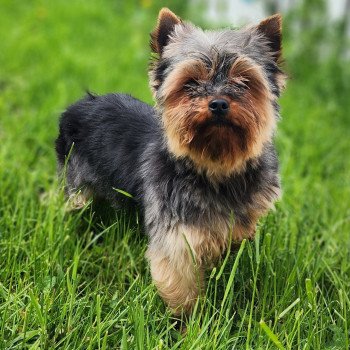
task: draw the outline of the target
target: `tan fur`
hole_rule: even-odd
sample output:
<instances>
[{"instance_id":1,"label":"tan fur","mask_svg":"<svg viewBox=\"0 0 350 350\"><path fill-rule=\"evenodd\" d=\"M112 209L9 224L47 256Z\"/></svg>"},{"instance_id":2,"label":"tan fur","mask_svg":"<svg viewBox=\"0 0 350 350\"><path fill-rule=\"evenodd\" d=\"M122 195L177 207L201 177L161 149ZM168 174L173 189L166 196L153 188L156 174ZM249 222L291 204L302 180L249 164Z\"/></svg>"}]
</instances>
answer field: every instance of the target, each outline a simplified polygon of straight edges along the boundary
<instances>
[{"instance_id":1,"label":"tan fur","mask_svg":"<svg viewBox=\"0 0 350 350\"><path fill-rule=\"evenodd\" d=\"M255 235L256 225L260 217L261 217L267 214L269 210L273 209L273 201L269 200L265 195L261 193L257 193L254 197L252 204L247 209L246 215L248 222L243 224L239 222L236 222L234 227L233 234L233 242L239 242L245 238L252 239ZM281 189L276 187L271 190L273 191L272 195L275 200L281 197Z\"/></svg>"},{"instance_id":2,"label":"tan fur","mask_svg":"<svg viewBox=\"0 0 350 350\"><path fill-rule=\"evenodd\" d=\"M256 217L256 220L251 222L251 223L243 225L238 223L234 226L232 241L234 243L240 242L244 239L250 239L254 238L255 234L257 219Z\"/></svg>"},{"instance_id":3,"label":"tan fur","mask_svg":"<svg viewBox=\"0 0 350 350\"><path fill-rule=\"evenodd\" d=\"M234 223L233 230L231 227L231 223L223 219L215 218L209 227L204 227L200 228L181 225L177 225L170 231L164 234L162 240L151 240L146 256L150 262L152 279L158 290L161 296L171 309L174 314L180 314L181 312L190 313L194 306L203 289L204 283L204 275L205 269L212 267L217 260L226 250L230 241L234 244L241 241L246 238L250 239L254 238L257 222L261 216L265 214L271 207L271 202L266 199L263 195L258 194L255 199L254 205L247 209L247 222L243 223L239 222Z\"/></svg>"},{"instance_id":4,"label":"tan fur","mask_svg":"<svg viewBox=\"0 0 350 350\"><path fill-rule=\"evenodd\" d=\"M172 263L169 258L158 251L149 249L147 253L147 257L150 263L151 273L153 281L157 288L160 295L170 308L175 315L182 312L189 313L191 312L202 288L203 278L203 268L201 267L196 268L194 265L189 266L184 264L182 269Z\"/></svg>"},{"instance_id":5,"label":"tan fur","mask_svg":"<svg viewBox=\"0 0 350 350\"><path fill-rule=\"evenodd\" d=\"M193 227L178 224L163 235L161 239L153 240L151 239L148 250L146 255L150 263L152 278L161 296L176 315L182 312L189 313L191 312L204 286L204 275L205 269L213 266L225 251L228 247L229 242L236 243L246 238L250 239L254 238L257 221L263 215L271 208L271 201L267 200L263 194L257 194L253 204L248 208L246 213L247 221L243 223L239 222L235 222L232 229L232 223L222 218L213 218L210 227ZM279 196L277 187L274 196Z\"/></svg>"},{"instance_id":6,"label":"tan fur","mask_svg":"<svg viewBox=\"0 0 350 350\"><path fill-rule=\"evenodd\" d=\"M169 75L162 87L161 94L163 100L167 100L169 103L174 102L181 96L183 95L183 89L186 82L191 80L200 81L204 81L210 78L209 73L203 62L194 59L190 59L183 62L179 63L173 70Z\"/></svg>"},{"instance_id":7,"label":"tan fur","mask_svg":"<svg viewBox=\"0 0 350 350\"><path fill-rule=\"evenodd\" d=\"M160 295L170 308L174 314L179 314L183 312L190 314L193 308L204 287L204 276L205 270L213 266L225 251L228 247L230 241L234 244L246 238L250 239L254 237L257 221L268 208L264 207L266 204L264 199L260 198L262 206L258 209L251 208L247 212L248 222L244 223L236 222L232 230L230 223L224 220L219 219L215 220L210 228L206 227L201 228L178 225L170 231L165 233L162 240L153 241L151 240L146 255L150 263L151 273L153 281L157 288Z\"/></svg>"},{"instance_id":8,"label":"tan fur","mask_svg":"<svg viewBox=\"0 0 350 350\"><path fill-rule=\"evenodd\" d=\"M203 228L202 229L180 225L176 227L170 232L165 233L162 241L151 241L146 255L150 262L152 278L161 296L176 315L182 312L190 313L203 287L204 272L206 268L211 267L216 260L221 256L227 247L229 239L229 224L221 220L217 220L215 229Z\"/></svg>"},{"instance_id":9,"label":"tan fur","mask_svg":"<svg viewBox=\"0 0 350 350\"><path fill-rule=\"evenodd\" d=\"M280 68L283 64L282 51L282 18L280 14L276 14L267 18L260 22L256 29L258 31L264 34L264 35L268 40L269 45L272 49L271 55ZM276 74L276 80L277 84L281 91L284 90L286 82L287 75L281 71Z\"/></svg>"},{"instance_id":10,"label":"tan fur","mask_svg":"<svg viewBox=\"0 0 350 350\"><path fill-rule=\"evenodd\" d=\"M188 156L194 161L199 172L205 171L208 175L218 178L244 170L247 161L260 155L263 149L264 144L271 139L276 124L271 102L273 98L266 81L263 71L248 58L242 57L236 61L230 71L229 75L232 82L248 86L239 102L233 100L227 96L212 96L205 98L189 98L184 88L189 80L201 81L210 80L213 70L205 67L203 63L193 60L189 60L178 65L169 75L161 88L160 95L164 101L159 107L164 109L163 118L164 127L168 136L167 140L170 151L178 157ZM209 102L215 98L224 98L230 101L230 114L227 118L238 127L236 131L226 126L212 126L199 133L199 127L212 118L211 113L208 109Z\"/></svg>"},{"instance_id":11,"label":"tan fur","mask_svg":"<svg viewBox=\"0 0 350 350\"><path fill-rule=\"evenodd\" d=\"M247 216L247 222L244 223L236 222L234 227L232 241L235 243L240 242L244 239L253 239L255 235L256 227L258 221L261 216L267 212L267 209L263 210L259 210L250 208L251 209L248 209L246 214Z\"/></svg>"},{"instance_id":12,"label":"tan fur","mask_svg":"<svg viewBox=\"0 0 350 350\"><path fill-rule=\"evenodd\" d=\"M286 74L281 72L276 75L276 82L280 90L283 91L285 89L286 85L286 81L288 77Z\"/></svg>"},{"instance_id":13,"label":"tan fur","mask_svg":"<svg viewBox=\"0 0 350 350\"><path fill-rule=\"evenodd\" d=\"M82 189L75 193L71 193L69 196L67 203L67 211L70 211L79 210L86 206L90 199L92 195L92 194L91 190L87 189Z\"/></svg>"},{"instance_id":14,"label":"tan fur","mask_svg":"<svg viewBox=\"0 0 350 350\"><path fill-rule=\"evenodd\" d=\"M152 51L156 53L161 54L162 50L161 43L164 38L168 36L176 24L178 24L182 22L180 18L167 8L162 8L159 13L158 19L156 27L151 34L151 40L150 44Z\"/></svg>"},{"instance_id":15,"label":"tan fur","mask_svg":"<svg viewBox=\"0 0 350 350\"><path fill-rule=\"evenodd\" d=\"M280 14L275 14L261 21L257 27L257 30L263 33L269 41L270 46L274 49L274 57L276 61L280 63L281 57L282 51L281 53L282 22L282 18Z\"/></svg>"},{"instance_id":16,"label":"tan fur","mask_svg":"<svg viewBox=\"0 0 350 350\"><path fill-rule=\"evenodd\" d=\"M260 216L265 215L269 210L274 209L274 201L282 197L281 189L278 187L271 187L270 190L272 192L270 196L274 198L273 202L263 193L256 193L254 197L253 203L251 206L252 210L258 211Z\"/></svg>"}]
</instances>

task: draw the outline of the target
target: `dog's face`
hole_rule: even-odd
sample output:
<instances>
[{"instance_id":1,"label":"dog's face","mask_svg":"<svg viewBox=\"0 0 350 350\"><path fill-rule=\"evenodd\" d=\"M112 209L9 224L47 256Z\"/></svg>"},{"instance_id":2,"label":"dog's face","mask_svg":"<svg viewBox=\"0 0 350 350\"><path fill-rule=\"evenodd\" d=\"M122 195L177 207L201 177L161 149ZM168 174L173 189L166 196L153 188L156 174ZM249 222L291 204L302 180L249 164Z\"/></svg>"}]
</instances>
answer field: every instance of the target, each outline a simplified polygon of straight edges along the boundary
<instances>
[{"instance_id":1,"label":"dog's face","mask_svg":"<svg viewBox=\"0 0 350 350\"><path fill-rule=\"evenodd\" d=\"M276 101L284 84L284 76L278 66L281 56L281 17L276 15L267 19L256 26L239 30L204 31L189 23L185 23L168 9L162 9L159 15L157 26L151 35L151 49L158 55L151 65L150 76L151 86L159 109L161 113L170 151L179 157L190 157L200 169L219 175L227 175L243 169L247 161L260 155L264 145L272 137L278 115L278 106Z\"/></svg>"}]
</instances>

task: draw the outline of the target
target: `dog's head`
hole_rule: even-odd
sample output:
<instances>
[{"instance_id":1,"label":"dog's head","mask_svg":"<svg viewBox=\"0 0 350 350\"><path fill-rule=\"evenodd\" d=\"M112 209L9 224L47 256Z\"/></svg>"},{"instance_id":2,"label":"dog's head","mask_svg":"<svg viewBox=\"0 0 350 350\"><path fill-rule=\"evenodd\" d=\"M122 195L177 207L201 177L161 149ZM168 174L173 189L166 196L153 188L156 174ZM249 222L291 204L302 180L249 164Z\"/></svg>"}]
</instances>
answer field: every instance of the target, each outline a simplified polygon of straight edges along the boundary
<instances>
[{"instance_id":1,"label":"dog's head","mask_svg":"<svg viewBox=\"0 0 350 350\"><path fill-rule=\"evenodd\" d=\"M285 77L279 66L281 59L281 18L278 14L268 18L257 25L237 30L228 29L213 31L205 31L187 22L183 21L168 9L162 9L159 14L158 23L151 35L151 48L155 55L150 68L150 84L156 100L156 106L162 116L169 149L176 157L189 157L202 170L219 175L228 175L242 170L248 160L260 156L264 145L271 140L278 117L278 106L276 101L284 84Z\"/></svg>"}]
</instances>

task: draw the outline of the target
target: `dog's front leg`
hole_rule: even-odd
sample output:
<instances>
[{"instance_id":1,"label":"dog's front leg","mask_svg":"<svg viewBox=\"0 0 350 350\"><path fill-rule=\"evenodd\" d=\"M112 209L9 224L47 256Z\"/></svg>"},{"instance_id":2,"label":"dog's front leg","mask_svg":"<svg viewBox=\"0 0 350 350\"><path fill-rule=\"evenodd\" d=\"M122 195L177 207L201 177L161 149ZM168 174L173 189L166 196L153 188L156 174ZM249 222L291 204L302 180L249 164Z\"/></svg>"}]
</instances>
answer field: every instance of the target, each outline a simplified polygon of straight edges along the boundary
<instances>
[{"instance_id":1,"label":"dog's front leg","mask_svg":"<svg viewBox=\"0 0 350 350\"><path fill-rule=\"evenodd\" d=\"M203 284L204 268L200 261L196 258L196 253L190 243L185 234L181 235L177 235L175 239L173 234L163 236L160 240L151 239L147 252L147 257L150 263L151 275L160 295L166 303L171 309L173 313L177 315L183 313L190 314L200 294Z\"/></svg>"}]
</instances>

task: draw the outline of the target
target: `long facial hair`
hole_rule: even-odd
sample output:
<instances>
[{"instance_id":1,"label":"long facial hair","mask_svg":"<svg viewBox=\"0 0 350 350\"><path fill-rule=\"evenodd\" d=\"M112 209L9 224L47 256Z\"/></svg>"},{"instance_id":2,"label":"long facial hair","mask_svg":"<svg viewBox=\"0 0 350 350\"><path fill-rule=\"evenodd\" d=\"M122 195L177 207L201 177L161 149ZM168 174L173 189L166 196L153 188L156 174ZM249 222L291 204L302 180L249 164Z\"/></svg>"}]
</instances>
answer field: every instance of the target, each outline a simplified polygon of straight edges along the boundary
<instances>
[{"instance_id":1,"label":"long facial hair","mask_svg":"<svg viewBox=\"0 0 350 350\"><path fill-rule=\"evenodd\" d=\"M170 151L179 157L189 157L200 169L216 175L225 175L242 170L249 159L257 157L261 154L264 143L271 138L275 125L274 111L272 106L273 98L269 88L268 83L261 68L245 56L236 59L229 70L223 91L230 87L237 90L237 95L220 94L201 96L193 96L187 87L187 82L194 82L199 85L212 81L215 71L215 67L209 68L201 61L193 59L187 60L177 65L169 74L157 93L158 105L162 112L164 126ZM225 98L229 103L229 112L223 117L214 116L207 106L215 98Z\"/></svg>"}]
</instances>

